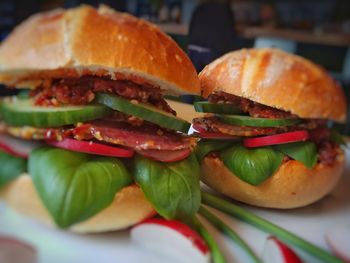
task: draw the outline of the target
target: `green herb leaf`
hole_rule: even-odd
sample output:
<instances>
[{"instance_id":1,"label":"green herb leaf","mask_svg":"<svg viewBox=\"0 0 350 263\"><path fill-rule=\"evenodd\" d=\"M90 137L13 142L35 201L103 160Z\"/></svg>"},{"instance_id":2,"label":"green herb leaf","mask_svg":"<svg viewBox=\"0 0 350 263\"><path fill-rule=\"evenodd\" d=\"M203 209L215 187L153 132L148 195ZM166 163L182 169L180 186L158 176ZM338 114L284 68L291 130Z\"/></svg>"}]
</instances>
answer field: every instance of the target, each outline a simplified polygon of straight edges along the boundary
<instances>
[{"instance_id":1,"label":"green herb leaf","mask_svg":"<svg viewBox=\"0 0 350 263\"><path fill-rule=\"evenodd\" d=\"M202 198L203 204L205 204L221 211L233 217L241 220L264 231L264 232L272 234L288 244L293 245L305 251L319 259L317 262L338 263L344 262L327 251L321 248L314 245L290 232L270 222L239 206L220 198L219 198L212 194L206 192L202 192Z\"/></svg>"},{"instance_id":2,"label":"green herb leaf","mask_svg":"<svg viewBox=\"0 0 350 263\"><path fill-rule=\"evenodd\" d=\"M164 163L152 160L139 156L135 157L135 180L141 187L146 197L153 205L156 211L162 216L168 219L186 219L192 217L199 209L201 200L200 195L199 172L199 165L193 153L189 158L175 163Z\"/></svg>"},{"instance_id":3,"label":"green herb leaf","mask_svg":"<svg viewBox=\"0 0 350 263\"><path fill-rule=\"evenodd\" d=\"M224 149L232 145L234 143L233 142L222 140L224 141L214 140L203 140L203 139L198 142L194 152L199 162L209 153L215 151L219 151Z\"/></svg>"},{"instance_id":4,"label":"green herb leaf","mask_svg":"<svg viewBox=\"0 0 350 263\"><path fill-rule=\"evenodd\" d=\"M266 147L251 149L246 148L240 144L237 144L225 150L221 153L221 157L226 167L242 180L252 185L257 185L261 183L274 174L281 164L283 159L284 155L270 147Z\"/></svg>"},{"instance_id":5,"label":"green herb leaf","mask_svg":"<svg viewBox=\"0 0 350 263\"><path fill-rule=\"evenodd\" d=\"M341 133L339 132L335 129L330 129L331 133L330 137L331 141L332 141L337 144L341 146L345 146L346 148L347 144L345 140Z\"/></svg>"},{"instance_id":6,"label":"green herb leaf","mask_svg":"<svg viewBox=\"0 0 350 263\"><path fill-rule=\"evenodd\" d=\"M277 145L276 144L275 149L287 155L295 160L302 162L304 165L310 169L317 163L318 158L316 145L312 142L307 141L309 142L298 142L285 144Z\"/></svg>"},{"instance_id":7,"label":"green herb leaf","mask_svg":"<svg viewBox=\"0 0 350 263\"><path fill-rule=\"evenodd\" d=\"M48 147L42 147L34 150L30 156L29 161L29 172L31 175L36 189L41 199L58 226L64 228L84 220L94 215L109 205L114 199L115 193L132 182L132 178L122 163L122 162L115 158L99 157L96 156Z\"/></svg>"},{"instance_id":8,"label":"green herb leaf","mask_svg":"<svg viewBox=\"0 0 350 263\"><path fill-rule=\"evenodd\" d=\"M13 156L5 152L0 150L0 187L2 187L8 183L13 180L21 174L27 171L27 162L25 159L18 157Z\"/></svg>"}]
</instances>

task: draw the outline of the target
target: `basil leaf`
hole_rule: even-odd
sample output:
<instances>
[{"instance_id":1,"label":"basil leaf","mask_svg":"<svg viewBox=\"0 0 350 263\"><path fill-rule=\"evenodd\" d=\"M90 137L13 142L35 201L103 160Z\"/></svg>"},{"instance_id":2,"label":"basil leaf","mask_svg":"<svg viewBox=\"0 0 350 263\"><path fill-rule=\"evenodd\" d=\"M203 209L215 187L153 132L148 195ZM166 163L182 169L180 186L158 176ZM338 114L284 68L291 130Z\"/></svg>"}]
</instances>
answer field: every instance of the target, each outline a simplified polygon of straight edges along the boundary
<instances>
[{"instance_id":1,"label":"basil leaf","mask_svg":"<svg viewBox=\"0 0 350 263\"><path fill-rule=\"evenodd\" d=\"M18 157L13 156L5 152L0 150L0 187L2 187L8 183L13 180L21 174L27 171L27 162L25 159Z\"/></svg>"},{"instance_id":2,"label":"basil leaf","mask_svg":"<svg viewBox=\"0 0 350 263\"><path fill-rule=\"evenodd\" d=\"M337 144L341 146L345 146L346 148L347 144L343 136L335 129L330 129L331 134L330 135L330 140Z\"/></svg>"},{"instance_id":3,"label":"basil leaf","mask_svg":"<svg viewBox=\"0 0 350 263\"><path fill-rule=\"evenodd\" d=\"M252 185L257 185L261 183L274 174L281 164L283 160L284 155L280 152L276 151L270 147L266 147L251 149L246 148L240 144L236 144L221 153L221 157L226 167L242 180Z\"/></svg>"},{"instance_id":4,"label":"basil leaf","mask_svg":"<svg viewBox=\"0 0 350 263\"><path fill-rule=\"evenodd\" d=\"M287 155L295 160L302 162L304 165L310 169L317 163L318 156L317 155L317 149L316 145L312 142L308 141L309 142L299 142L276 145L274 148L284 154Z\"/></svg>"},{"instance_id":5,"label":"basil leaf","mask_svg":"<svg viewBox=\"0 0 350 263\"><path fill-rule=\"evenodd\" d=\"M193 216L198 211L201 201L199 177L199 165L193 153L189 158L173 163L164 163L148 159L138 155L135 159L135 179L142 189L146 197L152 204L157 212L162 216L168 219L186 219Z\"/></svg>"},{"instance_id":6,"label":"basil leaf","mask_svg":"<svg viewBox=\"0 0 350 263\"><path fill-rule=\"evenodd\" d=\"M227 141L209 140L205 140L201 139L197 144L197 146L194 151L194 152L199 162L210 152L222 150L232 145L234 143Z\"/></svg>"},{"instance_id":7,"label":"basil leaf","mask_svg":"<svg viewBox=\"0 0 350 263\"><path fill-rule=\"evenodd\" d=\"M59 149L48 147L42 147L34 150L30 156L29 161L29 172L31 175L36 189L41 199L58 226L64 228L84 220L94 215L109 205L114 199L115 193L133 181L123 164L116 158L101 157Z\"/></svg>"}]
</instances>

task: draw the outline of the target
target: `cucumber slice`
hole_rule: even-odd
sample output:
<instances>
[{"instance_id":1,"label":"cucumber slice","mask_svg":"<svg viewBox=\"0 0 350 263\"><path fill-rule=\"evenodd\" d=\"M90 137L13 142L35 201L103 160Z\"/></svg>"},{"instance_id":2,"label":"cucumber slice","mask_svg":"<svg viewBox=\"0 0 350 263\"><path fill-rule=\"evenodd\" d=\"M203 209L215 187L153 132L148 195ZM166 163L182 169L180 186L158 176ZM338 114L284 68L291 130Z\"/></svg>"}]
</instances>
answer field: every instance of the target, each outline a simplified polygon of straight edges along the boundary
<instances>
[{"instance_id":1,"label":"cucumber slice","mask_svg":"<svg viewBox=\"0 0 350 263\"><path fill-rule=\"evenodd\" d=\"M298 119L277 119L259 118L255 118L247 116L233 115L217 115L217 117L221 119L224 122L228 124L235 125L243 126L262 127L271 127L290 126L298 123L301 121Z\"/></svg>"},{"instance_id":2,"label":"cucumber slice","mask_svg":"<svg viewBox=\"0 0 350 263\"><path fill-rule=\"evenodd\" d=\"M187 133L190 128L191 124L184 120L166 112L160 110L154 107L140 103L134 103L126 99L116 96L104 93L99 93L96 97L97 102L105 105L115 110L138 117L139 118L156 124L162 127L182 132Z\"/></svg>"},{"instance_id":3,"label":"cucumber slice","mask_svg":"<svg viewBox=\"0 0 350 263\"><path fill-rule=\"evenodd\" d=\"M112 112L109 108L101 105L68 106L54 107L35 106L33 100L29 99L17 99L16 97L11 100L4 101L1 107L1 111L4 121L8 124L14 126L24 126L26 125L36 127L57 127L65 125L74 124L78 122L83 122L107 116Z\"/></svg>"},{"instance_id":4,"label":"cucumber slice","mask_svg":"<svg viewBox=\"0 0 350 263\"><path fill-rule=\"evenodd\" d=\"M194 103L194 107L197 112L213 113L228 114L234 114L241 113L241 109L235 105L231 104L223 103L212 103L204 101L199 101L201 102L196 102Z\"/></svg>"}]
</instances>

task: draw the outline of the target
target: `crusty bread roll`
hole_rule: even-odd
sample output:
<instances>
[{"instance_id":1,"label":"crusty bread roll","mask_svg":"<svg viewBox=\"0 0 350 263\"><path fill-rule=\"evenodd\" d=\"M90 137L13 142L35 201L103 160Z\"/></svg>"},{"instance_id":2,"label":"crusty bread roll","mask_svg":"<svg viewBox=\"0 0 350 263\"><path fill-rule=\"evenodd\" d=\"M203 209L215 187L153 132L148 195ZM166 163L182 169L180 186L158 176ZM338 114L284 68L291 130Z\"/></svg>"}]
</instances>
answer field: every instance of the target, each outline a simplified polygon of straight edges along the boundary
<instances>
[{"instance_id":1,"label":"crusty bread roll","mask_svg":"<svg viewBox=\"0 0 350 263\"><path fill-rule=\"evenodd\" d=\"M115 11L105 6L101 7L97 10L88 6L82 6L77 8L65 10L60 9L46 13L42 13L34 15L18 26L0 46L0 83L11 86L29 86L33 88L40 84L42 80L56 78L78 77L84 75L105 76L112 79L130 79L136 82L146 83L163 88L166 94L171 94L175 95L187 93L198 94L200 91L198 77L195 69L190 60L177 44L168 36L160 31L156 26L127 14Z\"/></svg>"},{"instance_id":2,"label":"crusty bread roll","mask_svg":"<svg viewBox=\"0 0 350 263\"><path fill-rule=\"evenodd\" d=\"M255 186L242 181L227 168L220 159L208 156L204 158L201 169L201 180L212 188L232 198L248 204L263 207L285 209L305 206L319 200L332 190L340 178L344 168L345 158L344 154L339 154L336 162L332 165L317 164L314 168L308 169L305 165L298 161L290 160L282 164L274 175L259 185Z\"/></svg>"},{"instance_id":3,"label":"crusty bread roll","mask_svg":"<svg viewBox=\"0 0 350 263\"><path fill-rule=\"evenodd\" d=\"M214 91L222 91L248 99L269 106L296 114L301 118L313 118L328 119L340 122L345 122L347 110L346 100L343 91L331 77L327 74L325 70L313 63L299 56L287 53L277 49L264 48L262 49L245 49L229 53L216 60L204 68L199 76L202 92L205 97Z\"/></svg>"},{"instance_id":4,"label":"crusty bread roll","mask_svg":"<svg viewBox=\"0 0 350 263\"><path fill-rule=\"evenodd\" d=\"M74 225L70 229L71 231L81 233L89 233L111 231L123 229L131 226L151 216L155 215L155 212L151 205L146 199L140 188L135 184L126 187L116 194L113 203L103 210L87 220ZM32 218L49 225L53 226L55 225L51 217L39 198L29 175L23 174L6 186L0 193L0 199L4 200L6 204L18 212Z\"/></svg>"},{"instance_id":5,"label":"crusty bread roll","mask_svg":"<svg viewBox=\"0 0 350 263\"><path fill-rule=\"evenodd\" d=\"M343 91L324 69L303 58L277 49L264 48L262 49L245 49L232 52L225 55L206 66L199 75L202 93L206 98L212 92L221 91L241 97L278 109L290 112L301 118L322 119L328 119L343 123L346 119L347 110L346 99ZM343 151L339 150L336 161L330 165L319 163L309 170L302 162L290 160L282 164L276 173L259 185L251 185L243 181L231 172L218 157L206 156L202 164L202 180L212 188L230 197L249 204L263 207L287 209L305 206L319 200L332 190L338 181L344 168L345 160Z\"/></svg>"}]
</instances>

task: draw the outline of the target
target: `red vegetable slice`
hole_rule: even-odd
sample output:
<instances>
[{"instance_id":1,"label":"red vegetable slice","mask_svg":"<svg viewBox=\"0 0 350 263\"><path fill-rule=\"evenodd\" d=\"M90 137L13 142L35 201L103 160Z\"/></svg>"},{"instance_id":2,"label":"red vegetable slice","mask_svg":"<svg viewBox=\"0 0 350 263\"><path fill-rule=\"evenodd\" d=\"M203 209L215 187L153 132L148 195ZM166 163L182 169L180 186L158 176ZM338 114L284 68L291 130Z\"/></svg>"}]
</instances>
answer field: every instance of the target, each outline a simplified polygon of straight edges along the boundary
<instances>
[{"instance_id":1,"label":"red vegetable slice","mask_svg":"<svg viewBox=\"0 0 350 263\"><path fill-rule=\"evenodd\" d=\"M296 131L279 134L260 137L251 138L247 138L243 140L243 143L245 147L252 147L250 148L257 147L273 145L282 144L307 140L309 138L309 134L308 131L303 130L301 131Z\"/></svg>"},{"instance_id":2,"label":"red vegetable slice","mask_svg":"<svg viewBox=\"0 0 350 263\"><path fill-rule=\"evenodd\" d=\"M191 150L188 148L189 149L175 150L148 150L136 150L139 154L151 159L162 162L173 162L182 160L186 158L191 154Z\"/></svg>"},{"instance_id":3,"label":"red vegetable slice","mask_svg":"<svg viewBox=\"0 0 350 263\"><path fill-rule=\"evenodd\" d=\"M203 127L203 126L196 123L195 123L192 125L193 129L194 129L200 133L203 133L208 131Z\"/></svg>"},{"instance_id":4,"label":"red vegetable slice","mask_svg":"<svg viewBox=\"0 0 350 263\"><path fill-rule=\"evenodd\" d=\"M5 236L1 235L0 238L0 261L3 262L10 262L14 263L19 262L34 263L38 262L38 254L36 248L30 244L16 238L9 236Z\"/></svg>"},{"instance_id":5,"label":"red vegetable slice","mask_svg":"<svg viewBox=\"0 0 350 263\"><path fill-rule=\"evenodd\" d=\"M46 140L46 143L50 145L55 147L73 151L93 154L98 155L114 157L121 157L126 158L134 156L134 151L129 149L102 144L91 141L81 141L73 139L66 138L61 141L51 140Z\"/></svg>"},{"instance_id":6,"label":"red vegetable slice","mask_svg":"<svg viewBox=\"0 0 350 263\"><path fill-rule=\"evenodd\" d=\"M20 139L10 136L6 134L0 134L0 149L7 153L17 157L27 159L30 153L33 149L37 147L41 144L40 142L30 141Z\"/></svg>"}]
</instances>

